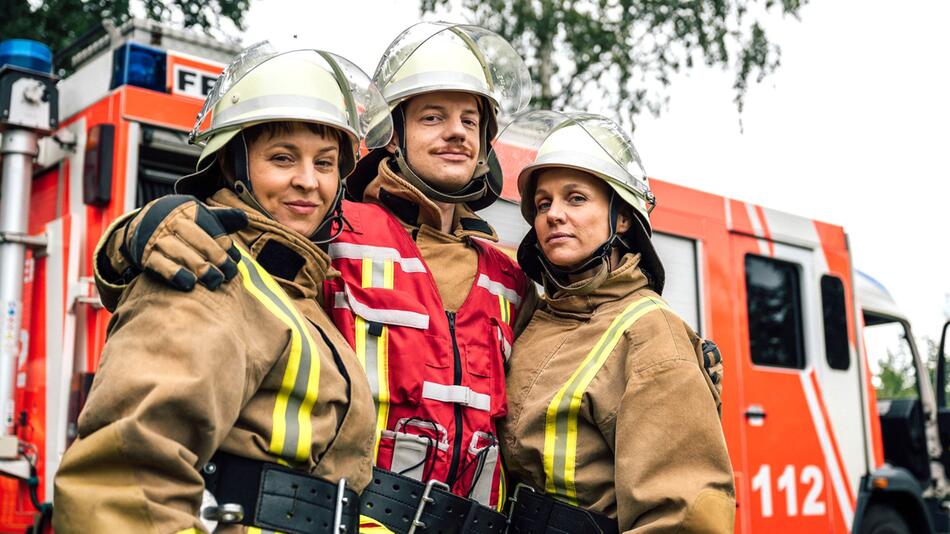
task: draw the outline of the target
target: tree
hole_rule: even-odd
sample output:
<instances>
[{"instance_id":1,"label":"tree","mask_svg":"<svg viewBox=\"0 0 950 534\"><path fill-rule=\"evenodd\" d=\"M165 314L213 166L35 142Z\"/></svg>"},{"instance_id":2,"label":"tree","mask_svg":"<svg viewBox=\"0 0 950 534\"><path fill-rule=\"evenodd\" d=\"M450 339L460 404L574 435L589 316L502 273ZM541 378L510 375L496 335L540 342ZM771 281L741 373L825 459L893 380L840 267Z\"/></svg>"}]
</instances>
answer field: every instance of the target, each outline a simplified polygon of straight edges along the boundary
<instances>
[{"instance_id":1,"label":"tree","mask_svg":"<svg viewBox=\"0 0 950 534\"><path fill-rule=\"evenodd\" d=\"M105 20L110 20L117 25L133 16L130 0L42 0L38 2L28 2L24 0L2 0L2 11L7 14L0 18L0 40L15 38L33 39L47 44L56 54L89 30L97 27ZM208 33L218 29L224 20L229 20L239 31L244 29L244 14L249 7L250 0L212 0L208 2L200 0L139 0L138 7L143 8L148 18L165 21L173 20L186 28L202 28Z\"/></svg>"},{"instance_id":2,"label":"tree","mask_svg":"<svg viewBox=\"0 0 950 534\"><path fill-rule=\"evenodd\" d=\"M762 22L777 12L797 18L804 0L436 0L420 0L423 13L461 1L462 6L473 14L470 21L495 31L510 41L526 60L537 85L533 107L559 109L569 107L587 109L590 103L584 99L590 89L599 90L604 110L614 110L621 122L632 126L634 116L645 109L658 116L668 101L663 90L670 85L673 74L692 67L698 62L734 70L735 103L741 115L749 80L760 81L780 65L780 48L769 40Z\"/></svg>"},{"instance_id":3,"label":"tree","mask_svg":"<svg viewBox=\"0 0 950 534\"><path fill-rule=\"evenodd\" d=\"M879 362L880 371L874 378L877 399L894 399L915 398L919 397L917 385L917 373L912 360L908 354L902 354L888 349L886 358Z\"/></svg>"}]
</instances>

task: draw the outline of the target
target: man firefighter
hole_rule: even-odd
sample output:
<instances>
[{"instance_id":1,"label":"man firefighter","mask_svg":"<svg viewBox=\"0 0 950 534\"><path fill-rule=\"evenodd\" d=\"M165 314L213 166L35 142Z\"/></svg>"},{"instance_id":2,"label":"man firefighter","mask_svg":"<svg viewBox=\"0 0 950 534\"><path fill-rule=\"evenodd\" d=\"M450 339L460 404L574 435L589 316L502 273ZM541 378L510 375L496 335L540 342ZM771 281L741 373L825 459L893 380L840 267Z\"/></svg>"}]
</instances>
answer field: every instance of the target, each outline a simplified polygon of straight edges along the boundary
<instances>
[{"instance_id":1,"label":"man firefighter","mask_svg":"<svg viewBox=\"0 0 950 534\"><path fill-rule=\"evenodd\" d=\"M393 114L394 138L386 147L369 151L346 181L345 221L335 227L327 251L341 277L325 280L322 304L355 351L367 374L377 413L373 455L377 469L362 497L362 512L398 533L420 526L441 531L502 532L505 526L500 510L505 494L505 477L499 457L496 422L507 413L504 369L516 328L534 310L537 294L514 261L490 244L498 235L474 212L493 203L501 192L502 174L489 163L490 141L497 131L498 112L515 113L526 106L532 86L524 62L502 37L477 26L422 22L401 33L383 55L374 77ZM154 203L128 218L123 230L106 235L97 260L97 281L106 306L113 306L129 279L145 269L186 291L199 282L213 289L233 273L226 235L213 238L200 232L160 232L162 228L201 226L185 209L169 213L150 236L143 235L141 220L148 218ZM145 246L129 247L128 236L135 236Z\"/></svg>"}]
</instances>

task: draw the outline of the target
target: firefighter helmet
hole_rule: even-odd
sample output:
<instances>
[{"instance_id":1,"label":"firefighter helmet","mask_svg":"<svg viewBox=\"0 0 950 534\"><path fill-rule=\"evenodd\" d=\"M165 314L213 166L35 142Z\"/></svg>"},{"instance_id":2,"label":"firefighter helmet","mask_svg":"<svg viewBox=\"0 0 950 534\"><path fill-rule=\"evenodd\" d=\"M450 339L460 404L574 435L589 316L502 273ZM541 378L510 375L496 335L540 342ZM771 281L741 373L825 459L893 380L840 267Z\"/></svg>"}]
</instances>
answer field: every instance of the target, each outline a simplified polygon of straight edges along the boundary
<instances>
[{"instance_id":1,"label":"firefighter helmet","mask_svg":"<svg viewBox=\"0 0 950 534\"><path fill-rule=\"evenodd\" d=\"M343 178L355 168L361 141L370 149L386 146L392 134L392 121L386 102L376 87L364 72L346 59L328 52L291 45L280 48L266 41L252 46L240 52L224 70L212 88L189 136L189 141L202 147L196 172L179 180L175 187L178 192L197 194L216 189L217 184L208 183L222 149L229 144L234 148L234 189L244 201L263 213L267 213L254 198L246 166L247 148L241 134L244 129L261 123L282 121L305 122L326 125L344 133L349 145L340 147L340 174ZM340 186L335 208L317 233L338 217L342 190Z\"/></svg>"},{"instance_id":2,"label":"firefighter helmet","mask_svg":"<svg viewBox=\"0 0 950 534\"><path fill-rule=\"evenodd\" d=\"M477 210L492 203L500 194L502 182L501 174L493 171L489 161L490 143L497 131L497 117L498 113L513 114L524 109L530 101L531 79L524 61L506 40L497 34L478 26L429 22L414 25L402 32L387 49L379 63L374 78L395 117L395 125L399 140L394 159L403 177L433 200L458 203L465 202ZM406 159L405 133L400 104L415 96L438 91L455 91L473 94L481 100L480 151L472 181L458 191L440 191L419 178ZM347 190L355 199L361 199L366 186L376 176L378 163L389 155L384 151L379 151L359 164L357 171L347 179Z\"/></svg>"},{"instance_id":3,"label":"firefighter helmet","mask_svg":"<svg viewBox=\"0 0 950 534\"><path fill-rule=\"evenodd\" d=\"M203 147L198 166L225 145L243 128L264 122L293 121L319 123L342 130L350 137L354 165L361 139L369 149L385 146L391 135L391 121L385 101L364 72L346 59L331 53L314 49L292 48L281 50L265 40L242 51L222 72L206 100L189 137L190 141ZM342 168L341 172L344 176L353 169Z\"/></svg>"},{"instance_id":4,"label":"firefighter helmet","mask_svg":"<svg viewBox=\"0 0 950 534\"><path fill-rule=\"evenodd\" d=\"M584 113L566 113L542 110L529 112L516 117L499 136L496 145L505 148L494 156L508 170L519 169L518 180L522 215L528 223L533 225L536 211L533 201L537 172L546 168L569 168L586 172L604 181L616 196L633 209L633 225L622 235L617 235L615 230L619 204L611 201L609 238L582 265L568 272L548 262L541 252L533 229L529 232L519 249L519 260L527 273L540 282L542 269L556 282L565 275L587 270L599 262L606 262L612 246L620 245L641 254L641 265L647 273L655 290L661 293L664 281L664 269L651 241L650 213L656 203L639 156L631 140L616 123L602 116ZM534 159L517 161L526 154L532 154Z\"/></svg>"}]
</instances>

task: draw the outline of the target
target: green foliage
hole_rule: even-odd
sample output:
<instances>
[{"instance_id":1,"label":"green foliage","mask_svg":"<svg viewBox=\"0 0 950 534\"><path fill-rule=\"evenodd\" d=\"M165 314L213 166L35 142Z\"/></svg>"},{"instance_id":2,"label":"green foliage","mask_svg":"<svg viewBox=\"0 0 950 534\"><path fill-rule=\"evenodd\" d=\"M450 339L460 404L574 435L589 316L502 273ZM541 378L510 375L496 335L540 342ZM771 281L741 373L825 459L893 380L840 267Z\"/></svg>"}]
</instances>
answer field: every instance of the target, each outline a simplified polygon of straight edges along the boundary
<instances>
[{"instance_id":1,"label":"green foliage","mask_svg":"<svg viewBox=\"0 0 950 534\"><path fill-rule=\"evenodd\" d=\"M879 362L880 371L874 378L877 399L894 399L915 398L919 397L916 378L917 374L912 361L908 354L902 354L888 349L886 358Z\"/></svg>"},{"instance_id":2,"label":"green foliage","mask_svg":"<svg viewBox=\"0 0 950 534\"><path fill-rule=\"evenodd\" d=\"M760 81L779 66L780 48L767 37L762 21L776 12L797 17L805 0L421 0L422 13L459 3L472 14L470 22L487 27L507 38L524 57L537 84L533 106L541 108L588 108L581 95L591 95L587 88L597 88L608 109L614 109L622 122L632 126L633 117L645 109L657 116L669 101L664 90L671 82L673 74L692 68L697 62L734 70L735 102L741 114L750 78Z\"/></svg>"},{"instance_id":3,"label":"green foliage","mask_svg":"<svg viewBox=\"0 0 950 534\"><path fill-rule=\"evenodd\" d=\"M56 54L86 32L99 26L102 20L111 20L118 25L132 16L130 0L43 0L39 2L29 2L25 0L2 0L3 15L0 19L0 40L15 38L33 39L49 45ZM206 31L217 29L225 19L230 20L239 31L244 29L244 14L249 7L250 0L212 0L208 2L197 0L144 0L145 12L150 19L166 21L172 20L187 28L200 28Z\"/></svg>"}]
</instances>

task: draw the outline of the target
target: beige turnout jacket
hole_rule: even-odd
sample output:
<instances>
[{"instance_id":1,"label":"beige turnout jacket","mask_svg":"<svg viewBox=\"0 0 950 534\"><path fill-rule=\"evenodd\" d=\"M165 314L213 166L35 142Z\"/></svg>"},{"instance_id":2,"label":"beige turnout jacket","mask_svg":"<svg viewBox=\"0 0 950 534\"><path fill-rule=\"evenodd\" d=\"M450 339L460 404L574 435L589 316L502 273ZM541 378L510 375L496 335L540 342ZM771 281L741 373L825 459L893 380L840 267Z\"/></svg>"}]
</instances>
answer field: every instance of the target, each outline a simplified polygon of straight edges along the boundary
<instances>
[{"instance_id":1,"label":"beige turnout jacket","mask_svg":"<svg viewBox=\"0 0 950 534\"><path fill-rule=\"evenodd\" d=\"M334 275L327 256L308 240L245 206L233 193L221 189L208 204L241 208L247 213L251 225L234 238L243 253L238 277L212 292L199 285L191 293L180 292L149 276L139 276L124 293L109 327L109 336L87 403L79 418L79 438L68 448L55 481L55 532L203 532L198 516L204 484L198 470L218 450L253 459L284 464L335 483L345 477L348 487L361 492L370 479L375 414L366 378L351 349L318 305L323 278ZM228 532L241 531L243 527L231 526Z\"/></svg>"},{"instance_id":2,"label":"beige turnout jacket","mask_svg":"<svg viewBox=\"0 0 950 534\"><path fill-rule=\"evenodd\" d=\"M735 511L733 474L716 408L716 393L703 368L701 340L648 286L646 278L637 267L639 255L628 255L599 288L587 296L561 291L544 301L514 345L508 382L509 415L501 429L503 454L514 486L519 481L569 502L617 518L621 533L732 533Z\"/></svg>"}]
</instances>

